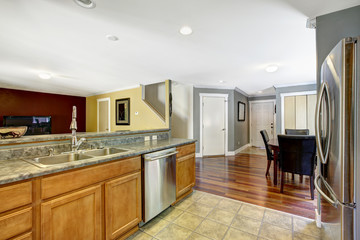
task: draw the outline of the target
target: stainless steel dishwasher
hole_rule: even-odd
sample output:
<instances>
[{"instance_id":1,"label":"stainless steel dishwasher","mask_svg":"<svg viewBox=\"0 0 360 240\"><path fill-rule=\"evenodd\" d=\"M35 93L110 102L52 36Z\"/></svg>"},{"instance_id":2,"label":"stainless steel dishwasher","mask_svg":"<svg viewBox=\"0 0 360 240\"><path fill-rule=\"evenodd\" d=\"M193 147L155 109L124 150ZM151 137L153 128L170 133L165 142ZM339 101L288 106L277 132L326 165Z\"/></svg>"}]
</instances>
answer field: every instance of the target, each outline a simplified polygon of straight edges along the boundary
<instances>
[{"instance_id":1,"label":"stainless steel dishwasher","mask_svg":"<svg viewBox=\"0 0 360 240\"><path fill-rule=\"evenodd\" d=\"M144 183L143 198L144 203L143 216L143 224L147 222L156 216L172 204L176 199L176 155L177 153L176 148L172 148L164 150L155 152L143 155L144 169L144 175L143 179Z\"/></svg>"}]
</instances>

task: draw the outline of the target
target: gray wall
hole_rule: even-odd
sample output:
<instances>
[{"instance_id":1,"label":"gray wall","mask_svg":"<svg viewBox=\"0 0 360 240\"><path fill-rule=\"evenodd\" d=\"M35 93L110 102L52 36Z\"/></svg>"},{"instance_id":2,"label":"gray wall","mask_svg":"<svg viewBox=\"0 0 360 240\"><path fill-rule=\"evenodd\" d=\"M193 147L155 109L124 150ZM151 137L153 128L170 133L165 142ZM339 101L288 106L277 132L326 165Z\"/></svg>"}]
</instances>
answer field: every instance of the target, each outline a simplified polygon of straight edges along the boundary
<instances>
[{"instance_id":1,"label":"gray wall","mask_svg":"<svg viewBox=\"0 0 360 240\"><path fill-rule=\"evenodd\" d=\"M249 108L248 97L247 97L240 93L236 91L234 91L234 116L233 114L234 120L234 150L235 150L249 143L249 137L250 139L249 132ZM240 101L246 104L245 113L245 121L238 121L238 102Z\"/></svg>"},{"instance_id":2,"label":"gray wall","mask_svg":"<svg viewBox=\"0 0 360 240\"><path fill-rule=\"evenodd\" d=\"M317 17L316 20L316 37L317 59L317 79L318 87L320 84L320 69L323 62L326 57L336 44L342 39L346 37L355 37L360 36L360 6L356 6L351 8Z\"/></svg>"},{"instance_id":3,"label":"gray wall","mask_svg":"<svg viewBox=\"0 0 360 240\"><path fill-rule=\"evenodd\" d=\"M316 90L316 84L311 84L307 85L292 86L286 87L280 87L275 89L276 93L276 133L279 134L281 133L281 109L281 99L280 94L285 93L297 92L308 91L312 91Z\"/></svg>"},{"instance_id":4,"label":"gray wall","mask_svg":"<svg viewBox=\"0 0 360 240\"><path fill-rule=\"evenodd\" d=\"M249 114L248 109L248 98L234 90L222 89L198 88L194 88L193 93L193 107L194 111L193 120L193 127L194 131L193 138L197 140L196 147L196 152L199 153L200 151L199 145L200 137L200 93L228 94L228 151L234 151L240 147L248 143L249 136L248 119ZM237 102L242 100L246 105L246 122L237 122Z\"/></svg>"},{"instance_id":5,"label":"gray wall","mask_svg":"<svg viewBox=\"0 0 360 240\"><path fill-rule=\"evenodd\" d=\"M247 99L249 99L249 101L253 101L268 100L272 100L276 99L276 95L271 95L267 96L251 96Z\"/></svg>"}]
</instances>

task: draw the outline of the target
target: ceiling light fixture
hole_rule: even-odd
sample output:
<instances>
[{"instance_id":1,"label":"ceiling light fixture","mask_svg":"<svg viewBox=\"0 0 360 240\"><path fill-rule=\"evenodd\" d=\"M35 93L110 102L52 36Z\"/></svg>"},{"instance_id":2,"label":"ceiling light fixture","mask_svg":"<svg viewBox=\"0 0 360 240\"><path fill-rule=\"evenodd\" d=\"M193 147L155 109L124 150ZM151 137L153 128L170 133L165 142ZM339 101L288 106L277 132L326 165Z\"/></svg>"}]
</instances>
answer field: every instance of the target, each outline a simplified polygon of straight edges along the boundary
<instances>
[{"instance_id":1,"label":"ceiling light fixture","mask_svg":"<svg viewBox=\"0 0 360 240\"><path fill-rule=\"evenodd\" d=\"M51 79L52 78L52 74L45 72L41 72L38 74L39 78L46 80Z\"/></svg>"},{"instance_id":2,"label":"ceiling light fixture","mask_svg":"<svg viewBox=\"0 0 360 240\"><path fill-rule=\"evenodd\" d=\"M96 5L94 1L90 0L74 0L74 2L80 6L88 9L95 8Z\"/></svg>"},{"instance_id":3,"label":"ceiling light fixture","mask_svg":"<svg viewBox=\"0 0 360 240\"><path fill-rule=\"evenodd\" d=\"M258 91L258 93L262 93L264 91Z\"/></svg>"},{"instance_id":4,"label":"ceiling light fixture","mask_svg":"<svg viewBox=\"0 0 360 240\"><path fill-rule=\"evenodd\" d=\"M222 80L220 80L219 83L224 83L224 81Z\"/></svg>"},{"instance_id":5,"label":"ceiling light fixture","mask_svg":"<svg viewBox=\"0 0 360 240\"><path fill-rule=\"evenodd\" d=\"M179 30L182 35L189 35L193 33L191 32L193 32L191 27L187 26L184 26L179 29L181 30Z\"/></svg>"},{"instance_id":6,"label":"ceiling light fixture","mask_svg":"<svg viewBox=\"0 0 360 240\"><path fill-rule=\"evenodd\" d=\"M270 66L266 67L265 71L266 69L266 72L270 73L275 72L277 71L279 67L276 65L268 65Z\"/></svg>"},{"instance_id":7,"label":"ceiling light fixture","mask_svg":"<svg viewBox=\"0 0 360 240\"><path fill-rule=\"evenodd\" d=\"M111 41L118 41L119 38L117 36L113 35L109 35L111 34L107 35L106 34L106 38Z\"/></svg>"}]
</instances>

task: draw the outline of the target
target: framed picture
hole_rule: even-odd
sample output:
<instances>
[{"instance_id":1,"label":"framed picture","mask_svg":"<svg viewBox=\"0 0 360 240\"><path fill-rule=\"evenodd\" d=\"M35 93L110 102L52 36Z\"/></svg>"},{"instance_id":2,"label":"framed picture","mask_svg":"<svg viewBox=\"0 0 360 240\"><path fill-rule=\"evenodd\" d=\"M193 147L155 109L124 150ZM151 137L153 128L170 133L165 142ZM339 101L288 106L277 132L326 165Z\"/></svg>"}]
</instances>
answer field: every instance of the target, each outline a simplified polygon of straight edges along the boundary
<instances>
[{"instance_id":1,"label":"framed picture","mask_svg":"<svg viewBox=\"0 0 360 240\"><path fill-rule=\"evenodd\" d=\"M238 104L238 121L245 121L245 105L246 107L245 103L239 101Z\"/></svg>"},{"instance_id":2,"label":"framed picture","mask_svg":"<svg viewBox=\"0 0 360 240\"><path fill-rule=\"evenodd\" d=\"M130 125L130 98L127 98L123 99L117 99L116 102L115 106L116 108L116 125Z\"/></svg>"}]
</instances>

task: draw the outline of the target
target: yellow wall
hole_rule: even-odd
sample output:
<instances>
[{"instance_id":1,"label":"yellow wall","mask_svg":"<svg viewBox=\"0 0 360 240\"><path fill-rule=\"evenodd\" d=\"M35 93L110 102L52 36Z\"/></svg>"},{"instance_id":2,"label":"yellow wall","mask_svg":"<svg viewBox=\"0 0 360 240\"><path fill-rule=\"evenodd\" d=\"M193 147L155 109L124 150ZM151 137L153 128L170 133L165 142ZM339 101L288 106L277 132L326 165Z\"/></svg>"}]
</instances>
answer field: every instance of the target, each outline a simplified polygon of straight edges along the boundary
<instances>
[{"instance_id":1,"label":"yellow wall","mask_svg":"<svg viewBox=\"0 0 360 240\"><path fill-rule=\"evenodd\" d=\"M165 121L162 120L142 99L142 87L98 95L92 96L86 98L86 132L97 132L97 99L106 98L110 98L110 127L111 131L126 130L143 130L156 129L169 128L169 84L168 80L165 82L166 86L166 102L165 106L167 110L166 112ZM130 125L115 125L115 100L123 98L130 98ZM135 115L135 112L138 112L138 115Z\"/></svg>"}]
</instances>

